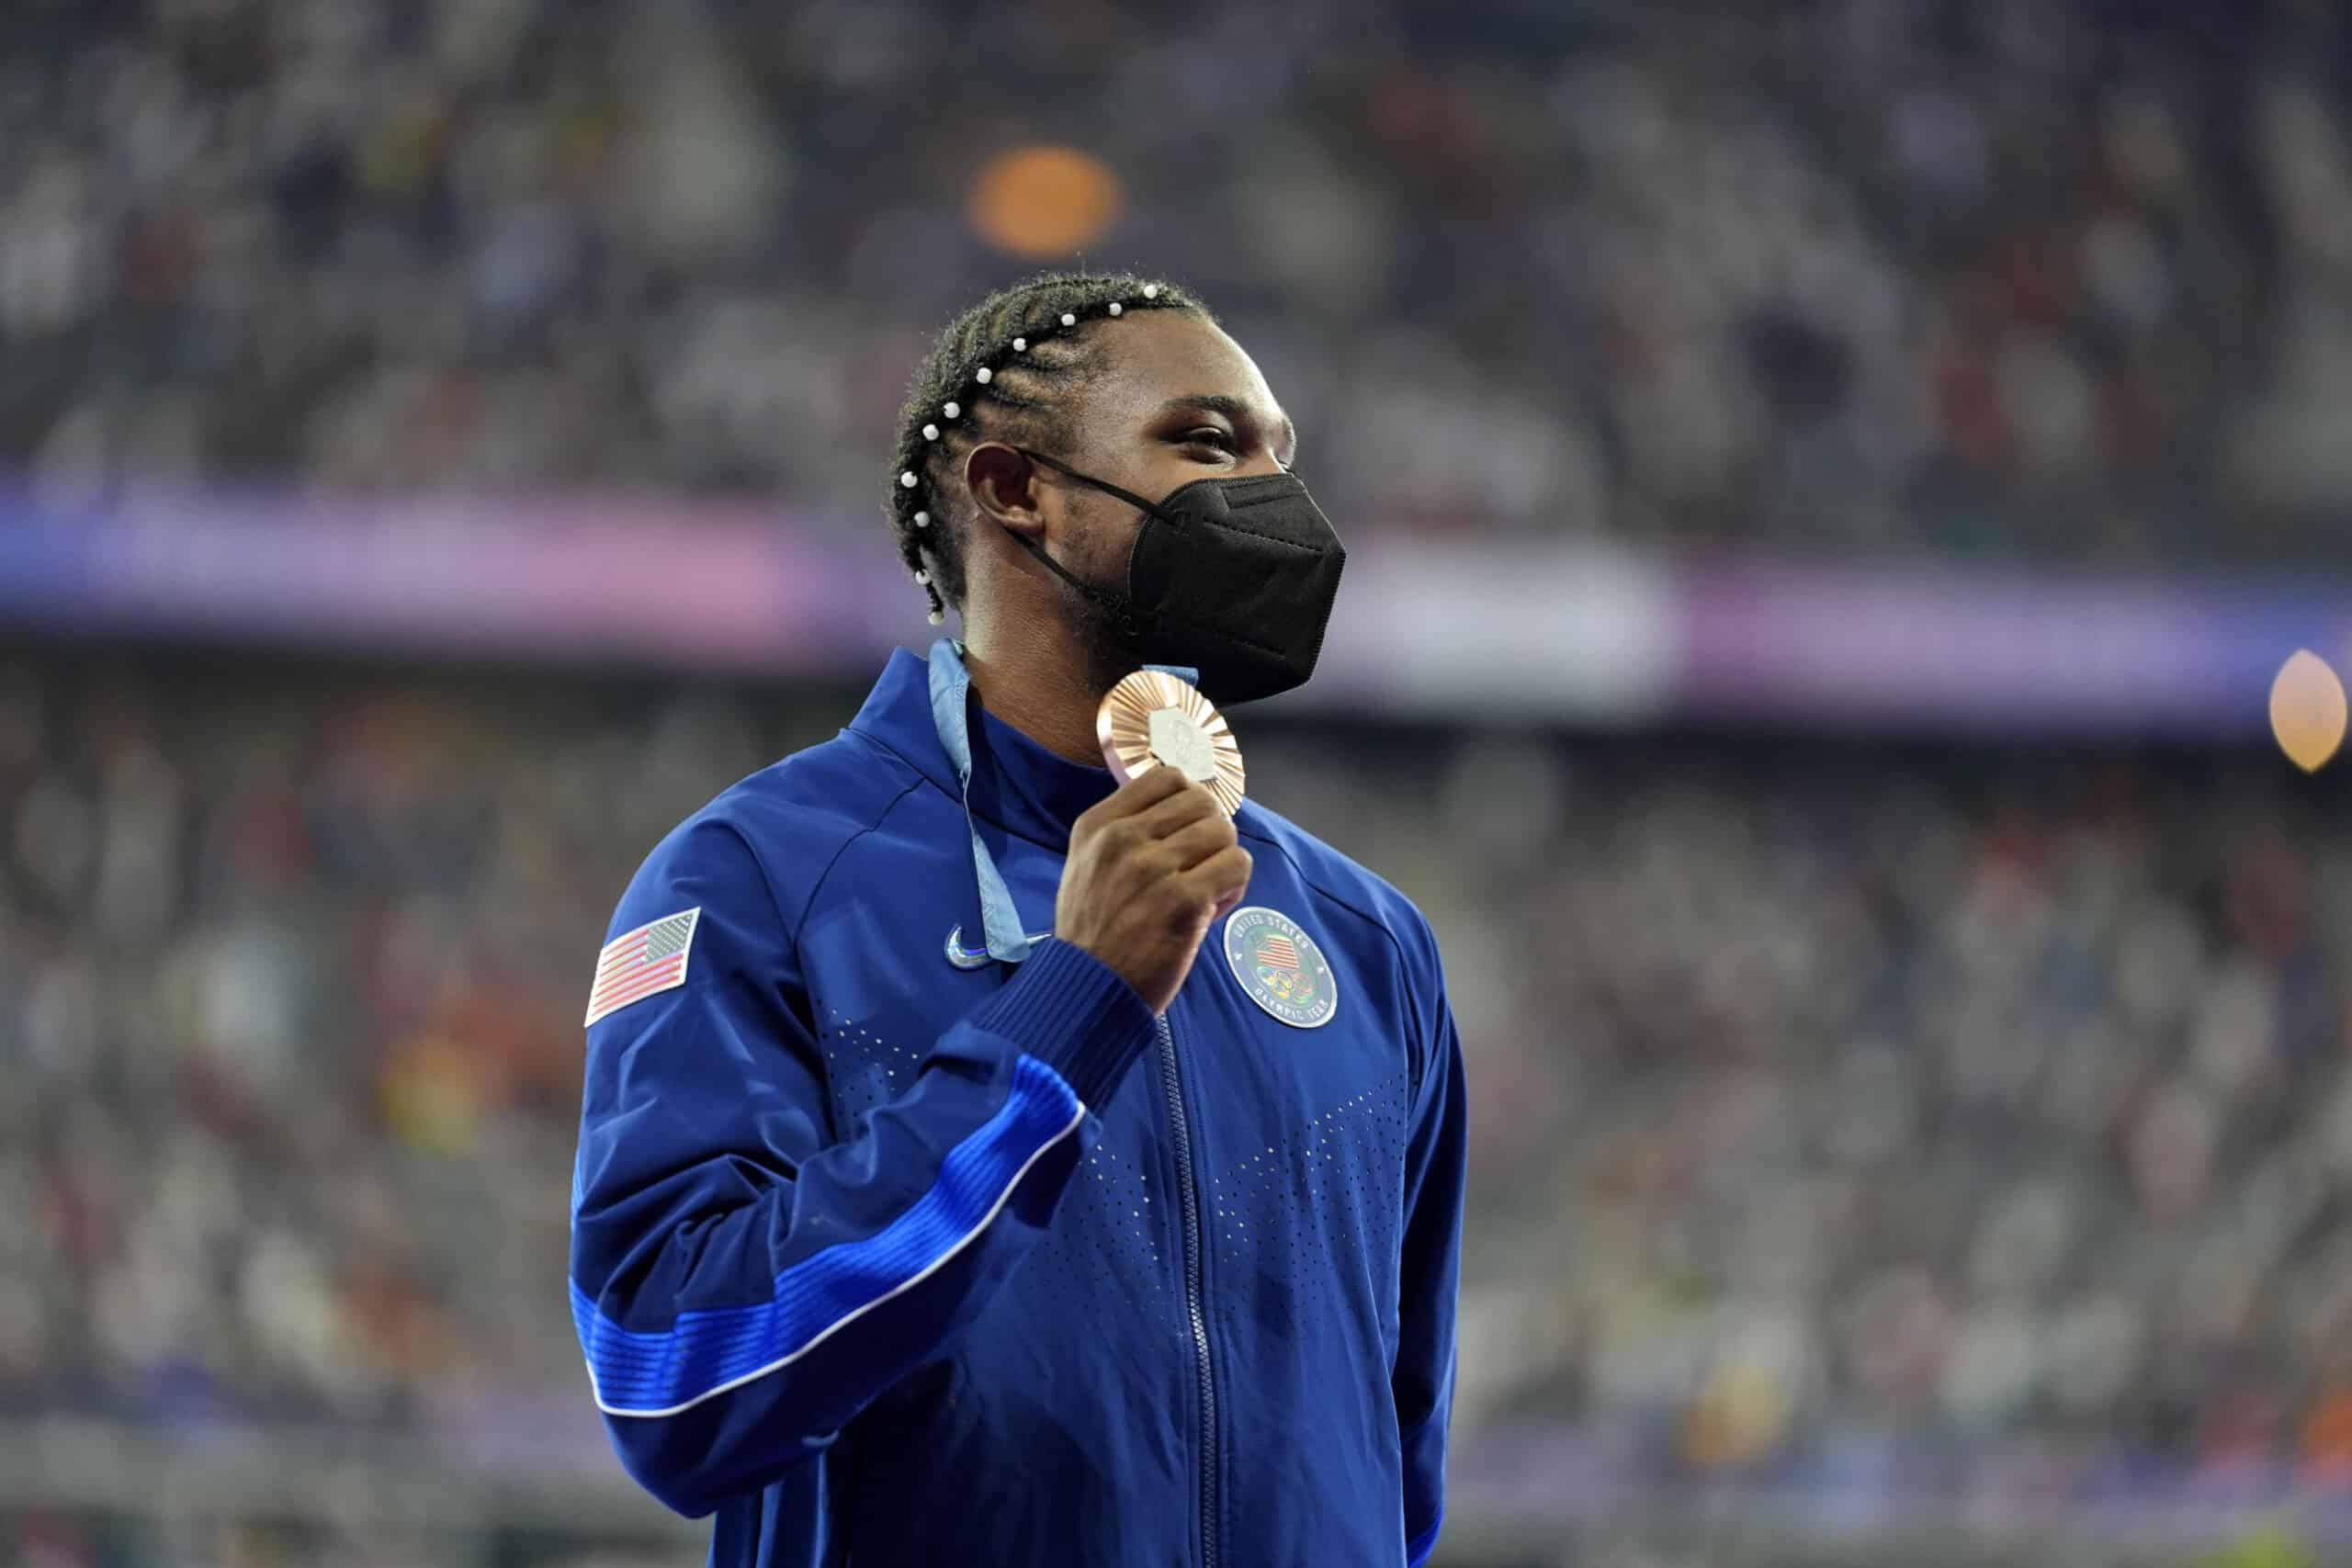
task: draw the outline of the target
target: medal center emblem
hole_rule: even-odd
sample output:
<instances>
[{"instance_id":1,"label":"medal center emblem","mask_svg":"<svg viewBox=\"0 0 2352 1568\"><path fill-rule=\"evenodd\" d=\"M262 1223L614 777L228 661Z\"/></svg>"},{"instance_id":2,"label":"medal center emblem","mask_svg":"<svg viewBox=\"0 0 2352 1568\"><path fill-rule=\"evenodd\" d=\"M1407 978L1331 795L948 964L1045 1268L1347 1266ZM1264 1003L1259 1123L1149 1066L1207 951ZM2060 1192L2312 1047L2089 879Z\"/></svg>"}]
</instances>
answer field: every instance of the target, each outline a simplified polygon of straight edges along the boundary
<instances>
[{"instance_id":1,"label":"medal center emblem","mask_svg":"<svg viewBox=\"0 0 2352 1568\"><path fill-rule=\"evenodd\" d=\"M1205 784L1216 778L1217 767L1214 748L1203 728L1188 715L1176 707L1160 707L1151 712L1148 720L1148 743L1151 752L1161 763L1174 768L1193 781Z\"/></svg>"},{"instance_id":2,"label":"medal center emblem","mask_svg":"<svg viewBox=\"0 0 2352 1568\"><path fill-rule=\"evenodd\" d=\"M1169 767L1207 789L1229 818L1242 807L1247 775L1238 747L1224 716L1193 685L1165 671L1141 670L1122 678L1104 696L1096 715L1096 735L1109 772L1122 784L1157 767Z\"/></svg>"},{"instance_id":3,"label":"medal center emblem","mask_svg":"<svg viewBox=\"0 0 2352 1568\"><path fill-rule=\"evenodd\" d=\"M1303 1030L1327 1023L1337 1010L1336 985L1329 962L1318 944L1295 922L1273 908L1250 906L1232 912L1226 924L1224 945L1229 967L1244 992L1261 1009L1282 1022Z\"/></svg>"}]
</instances>

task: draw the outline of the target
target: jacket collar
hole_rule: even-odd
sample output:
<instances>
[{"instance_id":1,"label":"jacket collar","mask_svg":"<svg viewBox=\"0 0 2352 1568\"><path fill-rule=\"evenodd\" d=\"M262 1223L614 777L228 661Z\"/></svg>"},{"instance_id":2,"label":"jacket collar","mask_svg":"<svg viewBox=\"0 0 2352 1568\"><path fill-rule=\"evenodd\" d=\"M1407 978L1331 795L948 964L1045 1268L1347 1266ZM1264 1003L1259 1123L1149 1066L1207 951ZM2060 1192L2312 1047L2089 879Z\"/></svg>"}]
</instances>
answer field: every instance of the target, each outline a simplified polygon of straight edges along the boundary
<instances>
[{"instance_id":1,"label":"jacket collar","mask_svg":"<svg viewBox=\"0 0 2352 1568\"><path fill-rule=\"evenodd\" d=\"M1054 753L983 709L973 692L958 643L941 638L925 660L896 649L879 680L850 727L893 751L966 808L989 952L1001 961L1019 963L1031 945L974 818L1055 850L1064 849L1076 817L1112 792L1114 784L1107 769L1071 761ZM1172 670L1189 681L1192 671Z\"/></svg>"},{"instance_id":2,"label":"jacket collar","mask_svg":"<svg viewBox=\"0 0 2352 1568\"><path fill-rule=\"evenodd\" d=\"M1064 847L1077 817L1109 794L1114 785L1107 768L1071 761L1050 750L984 708L975 696L967 700L962 733L970 761L968 804L974 816L1052 849ZM952 797L967 793L932 703L930 670L926 662L902 649L896 650L850 727L888 747Z\"/></svg>"},{"instance_id":3,"label":"jacket collar","mask_svg":"<svg viewBox=\"0 0 2352 1568\"><path fill-rule=\"evenodd\" d=\"M1078 817L1112 793L1116 784L1106 767L1078 763L1055 753L976 703L973 709L979 722L969 733L975 761L969 800L974 814L1023 836L1037 839L1057 848L1065 847Z\"/></svg>"},{"instance_id":4,"label":"jacket collar","mask_svg":"<svg viewBox=\"0 0 2352 1568\"><path fill-rule=\"evenodd\" d=\"M934 727L926 686L927 671L923 660L902 648L894 649L881 675L848 728L893 752L952 797L961 796L960 784Z\"/></svg>"}]
</instances>

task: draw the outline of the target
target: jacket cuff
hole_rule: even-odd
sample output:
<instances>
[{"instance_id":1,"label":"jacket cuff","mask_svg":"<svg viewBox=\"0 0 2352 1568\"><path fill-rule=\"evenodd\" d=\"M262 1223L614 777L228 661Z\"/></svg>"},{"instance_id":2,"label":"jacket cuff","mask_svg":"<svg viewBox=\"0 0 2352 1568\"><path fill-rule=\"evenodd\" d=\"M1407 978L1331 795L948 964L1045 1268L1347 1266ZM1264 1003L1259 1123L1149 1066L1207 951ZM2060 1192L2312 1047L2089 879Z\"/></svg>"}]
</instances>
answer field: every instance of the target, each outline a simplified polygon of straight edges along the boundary
<instances>
[{"instance_id":1,"label":"jacket cuff","mask_svg":"<svg viewBox=\"0 0 2352 1568\"><path fill-rule=\"evenodd\" d=\"M1056 939L1037 944L1007 984L968 1017L973 1027L1008 1040L1060 1076L1091 1111L1105 1104L1136 1058L1155 1036L1156 1021L1148 1006L1122 976L1080 947Z\"/></svg>"}]
</instances>

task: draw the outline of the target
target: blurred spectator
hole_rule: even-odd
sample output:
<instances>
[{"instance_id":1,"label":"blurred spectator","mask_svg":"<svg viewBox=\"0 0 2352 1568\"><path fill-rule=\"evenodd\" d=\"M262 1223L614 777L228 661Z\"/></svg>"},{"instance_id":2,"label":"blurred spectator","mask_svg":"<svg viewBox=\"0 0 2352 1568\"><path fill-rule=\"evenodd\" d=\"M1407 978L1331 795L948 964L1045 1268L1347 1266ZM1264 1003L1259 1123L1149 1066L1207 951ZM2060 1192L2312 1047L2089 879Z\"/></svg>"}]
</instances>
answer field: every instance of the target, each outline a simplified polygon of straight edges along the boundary
<instances>
[{"instance_id":1,"label":"blurred spectator","mask_svg":"<svg viewBox=\"0 0 2352 1568\"><path fill-rule=\"evenodd\" d=\"M2352 1477L2352 1290L2338 1197L2352 1166L2352 1078L2344 1072L2352 829L2271 760L1889 753L1797 745L1480 740L1400 751L1372 732L1295 733L1252 735L1252 789L1395 874L1442 932L1471 1064L1481 1158L1474 1169L1464 1422L1527 1416L1659 1433L1660 1464L1741 1474L1817 1461L1844 1432L1984 1444L2038 1435L2234 1475L2292 1468L2319 1488ZM610 904L643 850L693 804L839 717L823 703L530 681L308 676L225 661L126 662L0 680L0 796L6 842L0 998L0 1398L147 1416L330 1416L399 1427L469 1392L576 1399L581 1377L560 1310L582 981Z\"/></svg>"},{"instance_id":2,"label":"blurred spectator","mask_svg":"<svg viewBox=\"0 0 2352 1568\"><path fill-rule=\"evenodd\" d=\"M1306 467L1335 515L1462 527L2144 562L2321 555L2352 485L2352 154L2340 86L2346 24L2327 6L1827 0L1788 6L1288 5L1216 0L1177 11L884 0L767 10L724 4L213 0L135 6L35 6L13 20L0 65L0 457L68 490L125 476L353 486L635 487L750 491L865 527L903 375L953 307L1073 235L1083 256L1182 276L1219 304L1308 433ZM1030 220L970 195L992 154L1036 141L1079 144L1108 167Z\"/></svg>"}]
</instances>

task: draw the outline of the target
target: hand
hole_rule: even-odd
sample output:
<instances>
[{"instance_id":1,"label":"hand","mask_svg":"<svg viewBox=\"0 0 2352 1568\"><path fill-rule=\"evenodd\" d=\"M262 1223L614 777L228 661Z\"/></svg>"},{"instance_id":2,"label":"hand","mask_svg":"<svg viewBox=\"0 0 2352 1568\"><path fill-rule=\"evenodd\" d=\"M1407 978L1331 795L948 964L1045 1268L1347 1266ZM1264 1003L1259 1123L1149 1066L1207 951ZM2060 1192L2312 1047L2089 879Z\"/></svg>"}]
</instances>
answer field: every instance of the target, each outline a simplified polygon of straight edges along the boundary
<instances>
[{"instance_id":1,"label":"hand","mask_svg":"<svg viewBox=\"0 0 2352 1568\"><path fill-rule=\"evenodd\" d=\"M1125 977L1156 1014L1163 1013L1180 989L1210 924L1242 897L1251 874L1252 857L1238 844L1235 828L1205 789L1166 765L1142 773L1078 817L1057 898L1055 934L1086 950Z\"/></svg>"}]
</instances>

